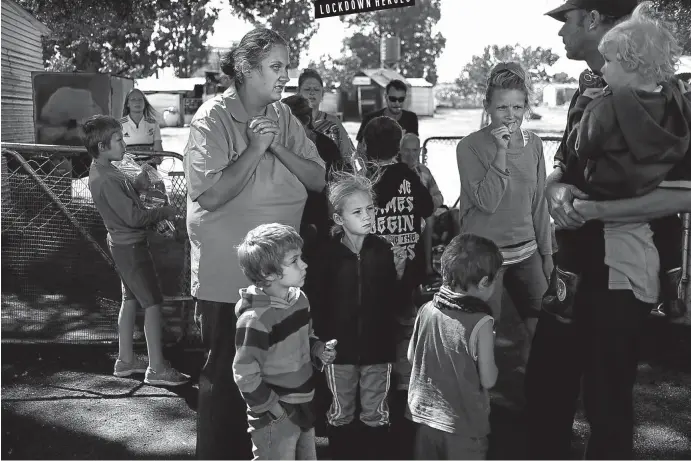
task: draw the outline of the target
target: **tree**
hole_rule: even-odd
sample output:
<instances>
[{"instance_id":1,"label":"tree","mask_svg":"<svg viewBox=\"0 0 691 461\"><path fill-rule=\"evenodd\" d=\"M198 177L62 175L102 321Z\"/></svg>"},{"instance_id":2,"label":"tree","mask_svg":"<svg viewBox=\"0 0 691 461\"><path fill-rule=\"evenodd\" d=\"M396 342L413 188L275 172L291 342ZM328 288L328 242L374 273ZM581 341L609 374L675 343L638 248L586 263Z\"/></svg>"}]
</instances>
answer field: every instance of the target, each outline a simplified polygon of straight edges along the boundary
<instances>
[{"instance_id":1,"label":"tree","mask_svg":"<svg viewBox=\"0 0 691 461\"><path fill-rule=\"evenodd\" d=\"M676 29L675 34L679 41L685 55L691 54L691 0L655 0L654 5L664 19L668 21L674 25Z\"/></svg>"},{"instance_id":2,"label":"tree","mask_svg":"<svg viewBox=\"0 0 691 461\"><path fill-rule=\"evenodd\" d=\"M234 14L243 19L250 22L253 22L257 20L258 13L263 12L265 15L279 9L283 6L284 0L227 0Z\"/></svg>"},{"instance_id":3,"label":"tree","mask_svg":"<svg viewBox=\"0 0 691 461\"><path fill-rule=\"evenodd\" d=\"M414 6L344 16L340 19L350 27L357 28L358 32L346 40L346 45L362 62L363 67L379 67L379 52L381 39L387 35L397 35L401 41L401 60L399 64L400 71L405 75L411 77L423 77L433 83L437 82L436 60L440 55L444 48L446 40L440 32L433 34L433 28L439 20L441 15L441 0L417 0Z\"/></svg>"},{"instance_id":4,"label":"tree","mask_svg":"<svg viewBox=\"0 0 691 461\"><path fill-rule=\"evenodd\" d=\"M472 57L470 62L466 64L455 84L466 98L473 98L485 94L487 87L487 79L492 68L500 62L513 61L519 62L531 77L530 81L549 81L550 77L546 68L552 65L560 58L550 50L552 49L535 48L529 47L525 48L517 44L513 46L509 45L501 47L494 45L485 47L482 55Z\"/></svg>"},{"instance_id":5,"label":"tree","mask_svg":"<svg viewBox=\"0 0 691 461\"><path fill-rule=\"evenodd\" d=\"M211 24L203 38L195 38L196 25L191 26L192 33L186 33L174 22L176 18L185 21L179 12L185 4L192 5L192 12L198 8L197 3L191 0L17 0L19 4L53 30L51 37L43 39L43 52L44 62L48 70L105 72L133 78L146 77L154 73L157 68L178 62L173 55L182 51L169 52L168 47L181 51L186 44L192 45L189 56L181 54L180 63L183 73L198 65L204 52L199 43L203 43L211 30ZM279 8L284 0L228 0L234 12L247 20L253 18L253 12L268 5ZM166 43L160 38L157 46L153 46L153 33L159 22L170 25L163 34L173 41ZM201 19L195 15L195 22L210 22L211 17L217 16L218 11L209 10ZM199 3L209 4L208 0Z\"/></svg>"},{"instance_id":6,"label":"tree","mask_svg":"<svg viewBox=\"0 0 691 461\"><path fill-rule=\"evenodd\" d=\"M206 41L209 34L213 32L213 25L218 17L218 8L209 7L211 0L170 0L161 3L156 25L155 36L153 41L157 54L157 67L162 68L169 66L174 67L176 76L180 78L190 77L195 71L206 63L208 56Z\"/></svg>"},{"instance_id":7,"label":"tree","mask_svg":"<svg viewBox=\"0 0 691 461\"><path fill-rule=\"evenodd\" d=\"M304 0L285 0L279 9L269 2L258 9L256 16L262 20L255 18L250 21L256 26L264 26L280 34L288 42L291 68L298 68L300 60L300 54L307 51L312 37L316 34L318 27L313 17L313 4Z\"/></svg>"},{"instance_id":8,"label":"tree","mask_svg":"<svg viewBox=\"0 0 691 461\"><path fill-rule=\"evenodd\" d=\"M362 67L362 61L356 56L352 55L334 59L329 55L320 57L318 64L312 61L307 66L318 71L324 82L325 89L330 90L337 88L348 91L352 88L352 81L354 76Z\"/></svg>"},{"instance_id":9,"label":"tree","mask_svg":"<svg viewBox=\"0 0 691 461\"><path fill-rule=\"evenodd\" d=\"M53 33L50 38L44 38L43 43L44 62L49 70L74 71L91 71L108 72L118 75L134 77L143 77L151 74L153 61L148 49L151 43L152 27L156 19L157 4L155 0L18 0L19 4L30 12L39 20L50 27Z\"/></svg>"}]
</instances>

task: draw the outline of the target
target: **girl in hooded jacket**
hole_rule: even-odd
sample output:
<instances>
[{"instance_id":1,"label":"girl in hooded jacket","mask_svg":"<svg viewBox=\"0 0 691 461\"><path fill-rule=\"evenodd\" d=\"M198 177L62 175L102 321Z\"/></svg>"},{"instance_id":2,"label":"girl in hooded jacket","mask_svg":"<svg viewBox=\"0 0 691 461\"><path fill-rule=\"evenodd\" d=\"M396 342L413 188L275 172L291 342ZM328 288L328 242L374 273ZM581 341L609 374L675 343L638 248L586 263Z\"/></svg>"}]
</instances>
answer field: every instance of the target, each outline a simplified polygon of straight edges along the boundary
<instances>
[{"instance_id":1,"label":"girl in hooded jacket","mask_svg":"<svg viewBox=\"0 0 691 461\"><path fill-rule=\"evenodd\" d=\"M324 369L332 400L327 416L329 443L334 459L378 459L381 452L355 452L351 449L354 440L361 440L357 447L376 447L387 446L381 440L388 433L389 415L388 397L391 379L392 363L395 359L395 304L397 285L405 264L405 256L393 250L390 243L371 232L375 219L374 195L371 180L358 174L338 172L327 187L329 203L333 213L334 226L329 240L323 243L317 252L319 256L309 267L306 288L312 303L315 333L338 340L339 355L335 362ZM358 387L360 398L360 419L362 428L355 424Z\"/></svg>"}]
</instances>

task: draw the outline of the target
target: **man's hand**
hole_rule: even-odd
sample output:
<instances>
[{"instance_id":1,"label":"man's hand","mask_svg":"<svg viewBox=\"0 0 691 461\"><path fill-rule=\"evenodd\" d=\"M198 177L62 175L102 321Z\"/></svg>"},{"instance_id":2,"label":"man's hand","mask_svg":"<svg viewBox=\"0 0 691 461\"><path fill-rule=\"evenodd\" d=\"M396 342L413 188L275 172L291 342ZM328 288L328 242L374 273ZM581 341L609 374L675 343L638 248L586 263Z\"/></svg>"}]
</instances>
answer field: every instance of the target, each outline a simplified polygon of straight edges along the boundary
<instances>
[{"instance_id":1,"label":"man's hand","mask_svg":"<svg viewBox=\"0 0 691 461\"><path fill-rule=\"evenodd\" d=\"M558 229L575 229L581 227L586 221L574 208L573 203L575 199L588 199L587 195L575 186L562 183L551 183L546 186L545 193L550 214L553 218Z\"/></svg>"},{"instance_id":2,"label":"man's hand","mask_svg":"<svg viewBox=\"0 0 691 461\"><path fill-rule=\"evenodd\" d=\"M547 282L549 283L554 268L554 264L552 255L542 255L542 266Z\"/></svg>"},{"instance_id":3,"label":"man's hand","mask_svg":"<svg viewBox=\"0 0 691 461\"><path fill-rule=\"evenodd\" d=\"M583 200L576 198L573 202L573 206L575 211L587 221L597 219L599 219L597 212L597 202L590 200Z\"/></svg>"}]
</instances>

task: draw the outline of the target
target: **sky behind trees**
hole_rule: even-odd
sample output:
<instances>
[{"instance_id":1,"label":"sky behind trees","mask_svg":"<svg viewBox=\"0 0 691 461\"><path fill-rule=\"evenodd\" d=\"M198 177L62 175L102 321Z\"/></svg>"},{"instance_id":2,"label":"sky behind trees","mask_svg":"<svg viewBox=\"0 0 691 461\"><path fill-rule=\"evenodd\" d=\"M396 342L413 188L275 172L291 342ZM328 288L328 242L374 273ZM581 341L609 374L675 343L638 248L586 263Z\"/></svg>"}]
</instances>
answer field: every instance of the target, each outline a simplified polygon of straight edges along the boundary
<instances>
[{"instance_id":1,"label":"sky behind trees","mask_svg":"<svg viewBox=\"0 0 691 461\"><path fill-rule=\"evenodd\" d=\"M473 55L480 55L486 45L520 45L548 48L561 57L553 67L554 72L564 72L575 77L587 66L584 62L577 62L566 59L561 38L557 36L561 23L543 14L561 4L565 0L532 0L521 2L514 0L495 0L489 1L467 0L442 0L441 20L436 26L447 40L445 48L437 62L437 70L440 82L453 82ZM339 56L343 40L348 34L346 27L338 18L317 19L319 29L311 41L308 53L302 53L301 68L311 60L317 60L323 55ZM220 8L219 17L214 26L215 32L208 41L209 45L223 47L240 38L251 29L251 25L231 15L227 0L214 0L213 4Z\"/></svg>"}]
</instances>

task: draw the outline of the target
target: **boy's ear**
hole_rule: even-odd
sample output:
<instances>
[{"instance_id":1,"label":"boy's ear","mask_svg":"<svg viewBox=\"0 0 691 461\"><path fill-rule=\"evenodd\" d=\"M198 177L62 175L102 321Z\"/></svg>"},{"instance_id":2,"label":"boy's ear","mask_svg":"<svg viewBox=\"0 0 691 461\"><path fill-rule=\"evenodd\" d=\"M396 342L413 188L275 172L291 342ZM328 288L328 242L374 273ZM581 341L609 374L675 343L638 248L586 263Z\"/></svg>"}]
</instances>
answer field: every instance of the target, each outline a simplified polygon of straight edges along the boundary
<instances>
[{"instance_id":1,"label":"boy's ear","mask_svg":"<svg viewBox=\"0 0 691 461\"><path fill-rule=\"evenodd\" d=\"M620 64L621 63L623 68L628 72L632 72L636 71L639 66L638 63L629 61L620 60Z\"/></svg>"}]
</instances>

